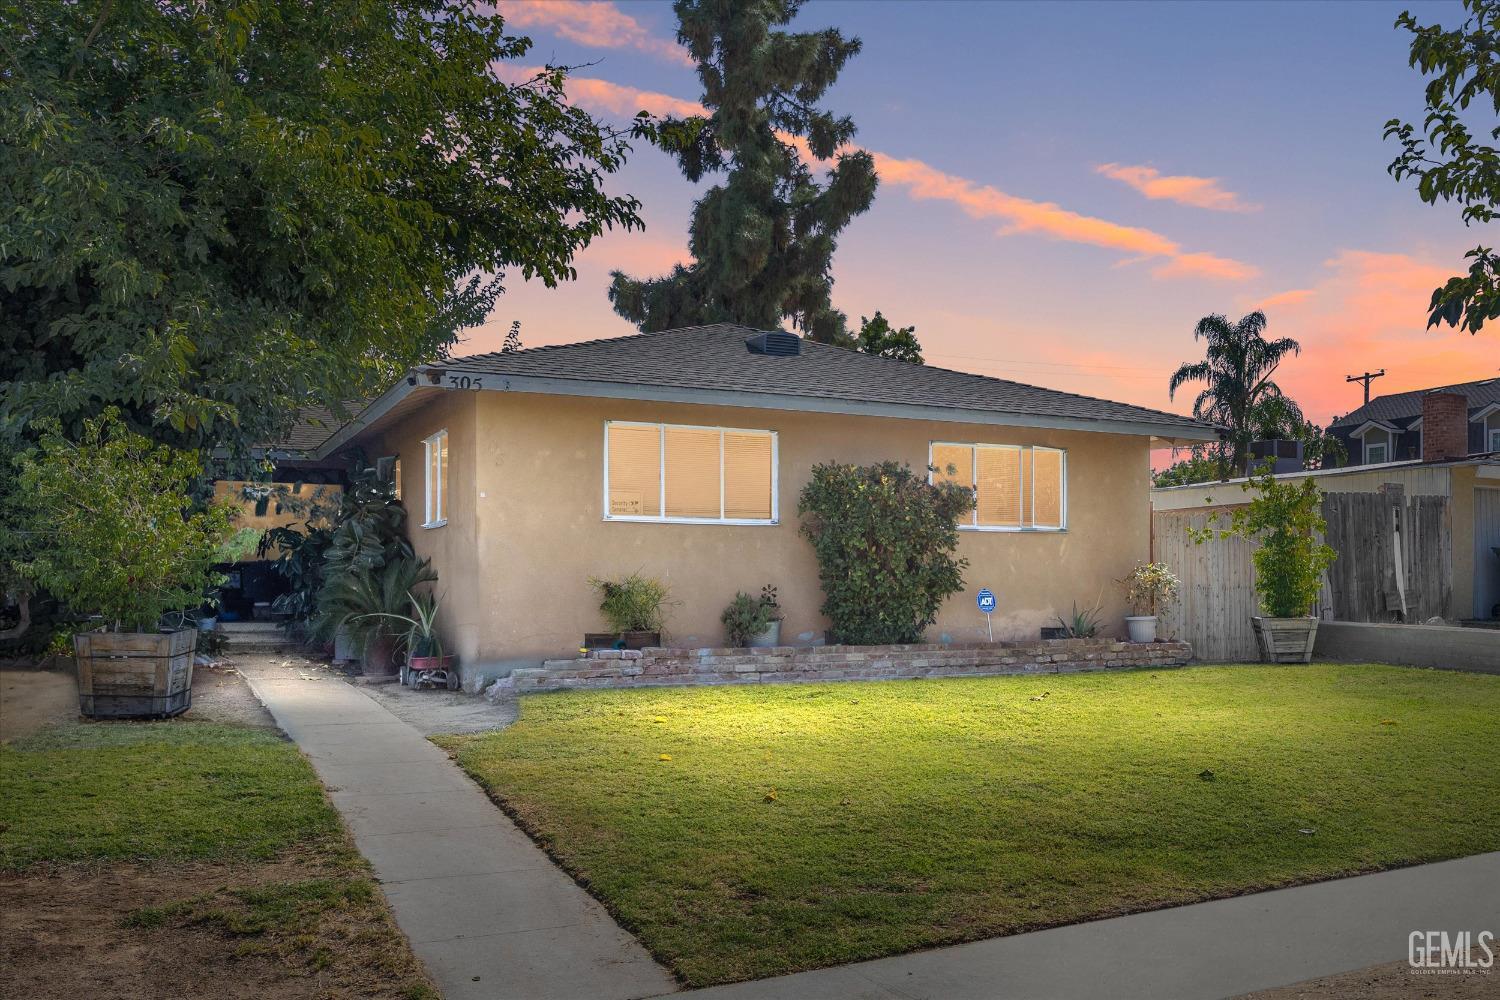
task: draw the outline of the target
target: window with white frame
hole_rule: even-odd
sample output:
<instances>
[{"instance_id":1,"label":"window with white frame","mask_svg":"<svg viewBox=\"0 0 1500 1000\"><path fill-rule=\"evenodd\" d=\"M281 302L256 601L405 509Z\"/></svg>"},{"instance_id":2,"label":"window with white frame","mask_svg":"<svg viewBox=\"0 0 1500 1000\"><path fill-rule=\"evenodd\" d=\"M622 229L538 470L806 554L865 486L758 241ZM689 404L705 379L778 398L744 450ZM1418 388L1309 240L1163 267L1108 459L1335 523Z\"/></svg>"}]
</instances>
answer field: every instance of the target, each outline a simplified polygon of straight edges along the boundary
<instances>
[{"instance_id":1,"label":"window with white frame","mask_svg":"<svg viewBox=\"0 0 1500 1000\"><path fill-rule=\"evenodd\" d=\"M777 521L776 479L777 437L774 431L713 427L610 421L605 424L604 517L608 520L749 524L771 524Z\"/></svg>"},{"instance_id":2,"label":"window with white frame","mask_svg":"<svg viewBox=\"0 0 1500 1000\"><path fill-rule=\"evenodd\" d=\"M1372 431L1364 437L1364 456L1365 464L1382 464L1387 462L1389 453L1388 437L1382 432L1378 435Z\"/></svg>"},{"instance_id":3,"label":"window with white frame","mask_svg":"<svg viewBox=\"0 0 1500 1000\"><path fill-rule=\"evenodd\" d=\"M1486 450L1490 452L1500 452L1500 426L1492 426L1488 432L1488 445Z\"/></svg>"},{"instance_id":4,"label":"window with white frame","mask_svg":"<svg viewBox=\"0 0 1500 1000\"><path fill-rule=\"evenodd\" d=\"M1047 447L969 443L934 442L930 445L929 464L936 470L929 475L933 482L955 482L976 490L976 508L967 521L959 523L961 529L1007 531L1054 531L1066 529L1067 505L1066 451Z\"/></svg>"},{"instance_id":5,"label":"window with white frame","mask_svg":"<svg viewBox=\"0 0 1500 1000\"><path fill-rule=\"evenodd\" d=\"M446 523L448 484L448 435L446 430L441 430L424 440L424 528L438 527Z\"/></svg>"}]
</instances>

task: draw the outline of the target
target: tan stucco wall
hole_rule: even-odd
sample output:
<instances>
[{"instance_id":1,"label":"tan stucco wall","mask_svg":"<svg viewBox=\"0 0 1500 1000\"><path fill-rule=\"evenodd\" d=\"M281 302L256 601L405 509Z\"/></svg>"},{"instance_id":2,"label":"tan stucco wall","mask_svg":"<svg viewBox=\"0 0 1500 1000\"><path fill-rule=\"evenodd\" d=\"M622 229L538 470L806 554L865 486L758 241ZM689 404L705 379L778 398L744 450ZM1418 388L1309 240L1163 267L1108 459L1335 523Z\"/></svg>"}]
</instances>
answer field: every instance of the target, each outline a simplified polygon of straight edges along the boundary
<instances>
[{"instance_id":1,"label":"tan stucco wall","mask_svg":"<svg viewBox=\"0 0 1500 1000\"><path fill-rule=\"evenodd\" d=\"M756 594L766 582L777 585L784 611L783 642L820 641L827 622L818 611L822 597L810 544L798 534L797 499L814 463L833 460L863 464L891 458L924 467L930 440L1044 445L1068 449L1069 531L1058 533L962 532L960 554L970 559L966 592L949 599L929 637L972 639L984 635L984 621L974 605L974 592L987 585L999 596L995 636L1031 636L1056 613L1102 601L1105 623L1117 631L1125 604L1116 580L1149 555L1149 442L1143 437L750 409L485 391L476 393L452 392L403 420L383 446L400 454L414 544L442 574L448 641L473 667L510 665L575 654L583 633L604 628L588 578L640 571L667 581L676 603L668 620L668 641L684 645L721 645L720 612L738 589ZM603 440L605 420L650 421L773 430L779 432L779 524L764 527L603 521ZM443 426L449 430L451 507L446 527L420 529L422 491L421 440Z\"/></svg>"},{"instance_id":2,"label":"tan stucco wall","mask_svg":"<svg viewBox=\"0 0 1500 1000\"><path fill-rule=\"evenodd\" d=\"M429 558L440 576L436 589L442 596L439 620L446 649L470 663L478 661L484 651L483 632L488 620L485 604L485 589L474 540L480 524L475 483L477 430L475 393L452 392L438 395L434 401L405 417L381 442L379 454L399 457L403 503L408 513L408 533L418 558ZM424 528L424 440L440 429L448 431L447 524L433 528Z\"/></svg>"}]
</instances>

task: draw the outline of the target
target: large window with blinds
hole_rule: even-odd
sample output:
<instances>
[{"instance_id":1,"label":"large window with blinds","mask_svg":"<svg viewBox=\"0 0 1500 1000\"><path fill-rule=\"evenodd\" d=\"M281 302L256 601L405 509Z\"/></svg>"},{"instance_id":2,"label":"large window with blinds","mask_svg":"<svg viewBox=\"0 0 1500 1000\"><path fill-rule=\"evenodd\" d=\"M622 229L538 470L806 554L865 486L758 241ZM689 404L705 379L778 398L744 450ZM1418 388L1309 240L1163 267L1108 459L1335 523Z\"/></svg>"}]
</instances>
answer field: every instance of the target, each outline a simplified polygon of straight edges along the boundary
<instances>
[{"instance_id":1,"label":"large window with blinds","mask_svg":"<svg viewBox=\"0 0 1500 1000\"><path fill-rule=\"evenodd\" d=\"M611 421L605 424L604 519L695 523L774 524L777 520L776 478L777 438L774 431Z\"/></svg>"},{"instance_id":2,"label":"large window with blinds","mask_svg":"<svg viewBox=\"0 0 1500 1000\"><path fill-rule=\"evenodd\" d=\"M1004 531L1058 531L1066 528L1067 505L1066 451L1038 446L935 442L930 445L929 465L935 470L930 474L932 482L955 482L976 490L976 508L967 522L958 524L962 529Z\"/></svg>"}]
</instances>

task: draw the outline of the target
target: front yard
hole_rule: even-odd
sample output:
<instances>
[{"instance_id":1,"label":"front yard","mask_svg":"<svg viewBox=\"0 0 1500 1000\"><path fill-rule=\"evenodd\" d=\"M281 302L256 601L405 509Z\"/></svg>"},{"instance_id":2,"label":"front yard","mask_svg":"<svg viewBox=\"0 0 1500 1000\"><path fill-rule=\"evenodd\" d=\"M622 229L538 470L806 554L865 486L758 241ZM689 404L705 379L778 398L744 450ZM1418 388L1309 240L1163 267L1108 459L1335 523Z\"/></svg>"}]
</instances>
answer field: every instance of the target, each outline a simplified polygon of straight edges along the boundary
<instances>
[{"instance_id":1,"label":"front yard","mask_svg":"<svg viewBox=\"0 0 1500 1000\"><path fill-rule=\"evenodd\" d=\"M1500 677L1354 665L1240 666L1064 676L599 692L528 697L513 728L488 735L441 737L440 742L651 950L692 986L755 978L1159 906L1500 849Z\"/></svg>"},{"instance_id":2,"label":"front yard","mask_svg":"<svg viewBox=\"0 0 1500 1000\"><path fill-rule=\"evenodd\" d=\"M183 721L148 723L61 724L0 746L0 995L43 998L180 996L421 998L435 995L310 768L295 748L272 729Z\"/></svg>"}]
</instances>

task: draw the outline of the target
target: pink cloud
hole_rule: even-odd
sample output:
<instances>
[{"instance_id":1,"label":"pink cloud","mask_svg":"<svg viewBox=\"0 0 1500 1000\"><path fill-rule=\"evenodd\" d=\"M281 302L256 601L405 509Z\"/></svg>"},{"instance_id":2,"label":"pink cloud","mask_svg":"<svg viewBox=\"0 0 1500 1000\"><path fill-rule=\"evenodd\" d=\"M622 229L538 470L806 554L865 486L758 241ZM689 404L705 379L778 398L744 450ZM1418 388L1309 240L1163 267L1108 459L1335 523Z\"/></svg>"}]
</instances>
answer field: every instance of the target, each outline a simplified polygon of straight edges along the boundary
<instances>
[{"instance_id":1,"label":"pink cloud","mask_svg":"<svg viewBox=\"0 0 1500 1000\"><path fill-rule=\"evenodd\" d=\"M1282 306L1292 306L1306 301L1315 295L1315 289L1293 289L1272 295L1261 300L1258 307L1263 311Z\"/></svg>"},{"instance_id":2,"label":"pink cloud","mask_svg":"<svg viewBox=\"0 0 1500 1000\"><path fill-rule=\"evenodd\" d=\"M506 0L497 7L509 28L542 28L581 45L598 48L631 48L688 67L696 65L684 47L671 40L656 37L642 24L611 2L576 0Z\"/></svg>"},{"instance_id":3,"label":"pink cloud","mask_svg":"<svg viewBox=\"0 0 1500 1000\"><path fill-rule=\"evenodd\" d=\"M1239 195L1222 187L1220 179L1187 175L1163 175L1155 168L1142 165L1127 165L1108 163L1096 167L1096 172L1129 185L1150 200L1165 200L1211 210L1233 212L1251 212L1259 210L1261 206L1244 202Z\"/></svg>"}]
</instances>

